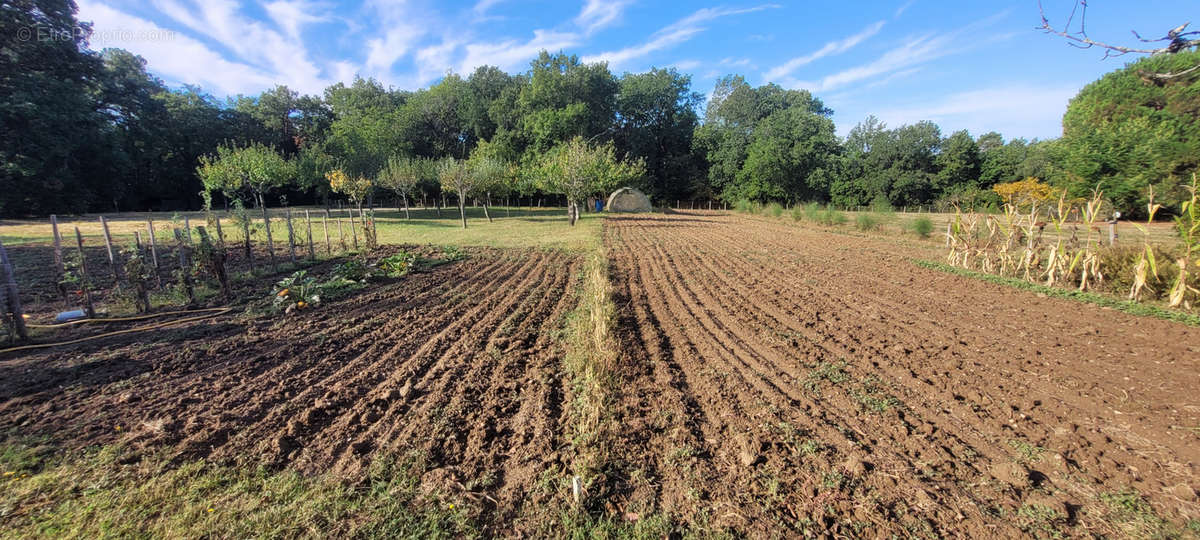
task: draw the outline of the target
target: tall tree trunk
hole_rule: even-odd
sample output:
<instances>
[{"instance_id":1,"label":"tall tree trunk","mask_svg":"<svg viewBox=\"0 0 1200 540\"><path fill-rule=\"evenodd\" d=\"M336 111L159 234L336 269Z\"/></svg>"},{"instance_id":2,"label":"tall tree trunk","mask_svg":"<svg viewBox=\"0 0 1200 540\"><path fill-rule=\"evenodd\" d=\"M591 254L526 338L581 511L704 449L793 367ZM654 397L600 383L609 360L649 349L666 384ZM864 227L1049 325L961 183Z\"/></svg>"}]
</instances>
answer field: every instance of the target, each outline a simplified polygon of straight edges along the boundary
<instances>
[{"instance_id":1,"label":"tall tree trunk","mask_svg":"<svg viewBox=\"0 0 1200 540\"><path fill-rule=\"evenodd\" d=\"M405 218L407 220L411 219L410 213L409 202L408 204L407 193L402 194L402 198L404 206Z\"/></svg>"},{"instance_id":2,"label":"tall tree trunk","mask_svg":"<svg viewBox=\"0 0 1200 540\"><path fill-rule=\"evenodd\" d=\"M465 208L466 198L460 193L458 198L459 202L460 213L462 225L463 230L467 228L467 220L465 214Z\"/></svg>"},{"instance_id":3,"label":"tall tree trunk","mask_svg":"<svg viewBox=\"0 0 1200 540\"><path fill-rule=\"evenodd\" d=\"M489 212L489 207L491 202L490 199L490 193L486 193L484 201L483 208L485 216L488 220L489 224L493 222Z\"/></svg>"}]
</instances>

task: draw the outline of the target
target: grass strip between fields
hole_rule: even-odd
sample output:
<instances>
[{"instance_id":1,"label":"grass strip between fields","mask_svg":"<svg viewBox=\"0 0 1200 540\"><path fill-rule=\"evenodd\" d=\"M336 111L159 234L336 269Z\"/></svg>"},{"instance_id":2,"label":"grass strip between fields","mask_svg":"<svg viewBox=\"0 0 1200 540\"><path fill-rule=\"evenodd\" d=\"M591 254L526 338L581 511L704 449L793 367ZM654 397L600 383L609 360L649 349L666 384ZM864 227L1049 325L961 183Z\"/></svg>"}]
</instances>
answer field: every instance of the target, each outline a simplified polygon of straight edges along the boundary
<instances>
[{"instance_id":1,"label":"grass strip between fields","mask_svg":"<svg viewBox=\"0 0 1200 540\"><path fill-rule=\"evenodd\" d=\"M612 445L619 421L613 411L620 391L620 382L616 368L620 358L613 330L616 324L616 310L612 295L607 253L602 246L588 251L585 255L576 289L579 300L574 311L568 315L565 328L566 353L563 366L570 381L570 426L566 433L574 455L570 470L578 480L581 491L578 500L571 500L561 513L559 525L562 529L553 534L576 538L663 538L673 529L668 516L656 514L631 523L608 512L605 505L613 458L617 456Z\"/></svg>"},{"instance_id":2,"label":"grass strip between fields","mask_svg":"<svg viewBox=\"0 0 1200 540\"><path fill-rule=\"evenodd\" d=\"M1059 298L1106 307L1133 315L1157 318L1200 328L1200 316L1160 307L1126 300L1122 300L1106 295L1069 289L1056 288L1030 282L1021 279L1001 276L955 267L944 263L913 258L913 263L921 267L975 279Z\"/></svg>"},{"instance_id":3,"label":"grass strip between fields","mask_svg":"<svg viewBox=\"0 0 1200 540\"><path fill-rule=\"evenodd\" d=\"M415 453L378 458L357 482L350 483L330 475L310 477L289 470L275 471L263 467L221 465L203 460L178 462L163 454L139 456L119 445L64 452L36 441L8 442L0 445L0 538L56 537L61 538L138 537L297 538L346 537L379 538L415 537L427 538L476 537L481 534L470 520L469 509L422 493L419 476L426 467L423 456Z\"/></svg>"}]
</instances>

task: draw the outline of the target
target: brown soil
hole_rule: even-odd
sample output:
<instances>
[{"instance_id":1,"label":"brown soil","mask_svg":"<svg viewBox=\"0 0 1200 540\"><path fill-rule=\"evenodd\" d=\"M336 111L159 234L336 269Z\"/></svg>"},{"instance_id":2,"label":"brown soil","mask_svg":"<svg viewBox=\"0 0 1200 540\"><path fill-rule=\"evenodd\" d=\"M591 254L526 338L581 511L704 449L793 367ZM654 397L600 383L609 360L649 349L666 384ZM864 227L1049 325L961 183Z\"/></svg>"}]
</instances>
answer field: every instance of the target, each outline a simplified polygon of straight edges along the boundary
<instances>
[{"instance_id":1,"label":"brown soil","mask_svg":"<svg viewBox=\"0 0 1200 540\"><path fill-rule=\"evenodd\" d=\"M619 335L626 357L621 408L621 471L612 484L627 513L661 509L695 524L732 528L757 537L794 534L1007 537L1051 531L1118 536L1133 534L1121 521L1137 520L1103 503L1103 495L1135 490L1175 526L1200 516L1200 395L1200 332L1189 327L1011 289L917 267L907 259L913 250L883 238L831 233L774 221L708 212L687 212L664 216L615 217L606 222L605 242L610 254L620 320Z\"/></svg>"},{"instance_id":2,"label":"brown soil","mask_svg":"<svg viewBox=\"0 0 1200 540\"><path fill-rule=\"evenodd\" d=\"M565 386L561 373L562 353L554 339L575 299L571 292L577 261L574 256L544 251L471 250L468 259L372 287L350 298L286 316L246 321L228 316L176 328L0 360L0 433L47 436L68 447L118 442L184 459L200 458L291 467L304 472L333 472L353 479L376 456L422 452L432 467L422 480L432 488L479 501L485 522L508 522L548 493L535 489L545 471L559 471L567 460L560 455Z\"/></svg>"}]
</instances>

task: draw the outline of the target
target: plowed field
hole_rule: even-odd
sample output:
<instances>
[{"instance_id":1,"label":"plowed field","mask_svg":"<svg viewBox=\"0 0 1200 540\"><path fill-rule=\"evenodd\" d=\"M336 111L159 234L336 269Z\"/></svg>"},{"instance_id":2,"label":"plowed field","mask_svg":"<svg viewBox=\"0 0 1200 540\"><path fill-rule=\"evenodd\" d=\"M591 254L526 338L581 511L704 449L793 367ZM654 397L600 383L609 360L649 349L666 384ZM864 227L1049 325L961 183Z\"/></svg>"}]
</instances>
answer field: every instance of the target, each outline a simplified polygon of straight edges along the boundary
<instances>
[{"instance_id":1,"label":"plowed field","mask_svg":"<svg viewBox=\"0 0 1200 540\"><path fill-rule=\"evenodd\" d=\"M625 477L619 481L634 507L658 500L666 510L691 522L763 535L798 534L1006 537L1057 531L1125 536L1157 526L1155 513L1177 524L1200 516L1196 492L1200 470L1200 332L1185 326L1026 293L916 267L895 242L791 226L778 221L696 212L672 215L616 217L605 224L626 362L623 405Z\"/></svg>"},{"instance_id":2,"label":"plowed field","mask_svg":"<svg viewBox=\"0 0 1200 540\"><path fill-rule=\"evenodd\" d=\"M401 278L378 281L353 296L283 317L218 317L168 329L0 357L0 435L35 436L66 447L115 444L182 462L195 459L357 478L379 456L422 455L421 486L466 501L489 534L518 536L580 531L571 527L642 525L734 533L754 537L875 537L1168 536L1200 522L1200 332L1191 327L1033 294L919 267L909 257L937 258L937 247L716 212L684 212L607 218L603 237L616 306L616 372L598 377L603 399L564 362L568 314L577 307L582 256L550 250L470 249L468 259ZM585 463L579 507L573 506L570 480ZM603 403L603 411L577 410L589 403ZM602 427L578 421L584 411Z\"/></svg>"},{"instance_id":3,"label":"plowed field","mask_svg":"<svg viewBox=\"0 0 1200 540\"><path fill-rule=\"evenodd\" d=\"M164 449L180 457L292 467L304 472L332 471L353 478L376 455L420 451L434 467L422 480L438 490L476 498L482 507L494 509L499 522L519 513L523 505L537 498L533 485L546 470L558 470L564 395L561 348L554 341L565 314L573 306L576 257L552 251L475 250L469 259L369 289L358 296L288 317L242 324L220 319L169 332L0 360L0 431L47 435L57 442L79 445L120 441L137 448Z\"/></svg>"}]
</instances>

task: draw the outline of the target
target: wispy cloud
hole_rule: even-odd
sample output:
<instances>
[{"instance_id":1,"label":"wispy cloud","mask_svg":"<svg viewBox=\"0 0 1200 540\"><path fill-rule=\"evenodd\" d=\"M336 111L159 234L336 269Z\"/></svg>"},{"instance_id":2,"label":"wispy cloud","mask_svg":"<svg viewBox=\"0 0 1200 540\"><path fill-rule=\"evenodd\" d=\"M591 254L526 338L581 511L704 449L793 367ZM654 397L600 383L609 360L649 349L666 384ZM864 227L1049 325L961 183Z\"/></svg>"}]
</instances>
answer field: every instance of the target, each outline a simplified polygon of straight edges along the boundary
<instances>
[{"instance_id":1,"label":"wispy cloud","mask_svg":"<svg viewBox=\"0 0 1200 540\"><path fill-rule=\"evenodd\" d=\"M367 52L366 65L369 70L386 72L411 50L426 36L429 29L435 27L434 14L416 12L405 2L390 2L386 0L370 0L367 5L368 10L377 18L379 27L386 29L381 36L367 40Z\"/></svg>"},{"instance_id":2,"label":"wispy cloud","mask_svg":"<svg viewBox=\"0 0 1200 540\"><path fill-rule=\"evenodd\" d=\"M1018 85L1008 87L966 91L919 103L877 111L876 116L891 126L910 124L923 120L931 120L942 125L965 128L976 134L994 130L1004 133L1038 132L1052 133L1060 129L1061 119L1069 101L1078 91L1076 86L1044 87Z\"/></svg>"},{"instance_id":3,"label":"wispy cloud","mask_svg":"<svg viewBox=\"0 0 1200 540\"><path fill-rule=\"evenodd\" d=\"M847 51L862 42L878 33L885 26L885 21L878 21L855 34L839 40L829 42L816 51L806 55L794 58L785 63L770 70L765 74L765 78L772 81L781 79L792 74L796 70L819 59Z\"/></svg>"},{"instance_id":4,"label":"wispy cloud","mask_svg":"<svg viewBox=\"0 0 1200 540\"><path fill-rule=\"evenodd\" d=\"M952 32L940 34L931 33L907 39L873 61L846 69L826 76L814 81L808 81L792 79L783 81L786 86L808 89L814 92L822 92L834 90L862 81L901 71L951 55L958 54L997 40L1006 39L1004 35L978 37L981 30L1009 14L1005 11Z\"/></svg>"},{"instance_id":5,"label":"wispy cloud","mask_svg":"<svg viewBox=\"0 0 1200 540\"><path fill-rule=\"evenodd\" d=\"M94 0L78 0L80 20L93 22L96 28L108 34L126 35L135 38L125 41L102 44L106 46L121 47L145 58L154 72L169 80L199 84L209 90L226 95L257 92L280 81L280 73L229 60L200 41L183 35L141 18L119 11ZM155 39L144 39L151 36Z\"/></svg>"},{"instance_id":6,"label":"wispy cloud","mask_svg":"<svg viewBox=\"0 0 1200 540\"><path fill-rule=\"evenodd\" d=\"M631 4L633 0L586 0L584 7L574 22L583 29L585 34L592 34L617 22L625 9Z\"/></svg>"},{"instance_id":7,"label":"wispy cloud","mask_svg":"<svg viewBox=\"0 0 1200 540\"><path fill-rule=\"evenodd\" d=\"M476 17L481 17L486 16L489 10L496 5L504 1L505 0L479 0L474 6L472 10Z\"/></svg>"},{"instance_id":8,"label":"wispy cloud","mask_svg":"<svg viewBox=\"0 0 1200 540\"><path fill-rule=\"evenodd\" d=\"M262 4L270 18L294 41L299 41L302 28L307 25L332 20L333 18L326 9L319 5L303 0L279 0Z\"/></svg>"},{"instance_id":9,"label":"wispy cloud","mask_svg":"<svg viewBox=\"0 0 1200 540\"><path fill-rule=\"evenodd\" d=\"M233 58L238 62L255 66L267 72L283 75L278 80L287 81L297 89L306 92L318 92L330 83L329 78L323 76L322 70L312 61L304 42L298 36L299 26L295 37L276 31L263 22L246 16L241 10L240 4L233 0L154 0L153 5L173 20L226 49L234 53Z\"/></svg>"},{"instance_id":10,"label":"wispy cloud","mask_svg":"<svg viewBox=\"0 0 1200 540\"><path fill-rule=\"evenodd\" d=\"M613 66L619 66L658 51L664 50L689 40L696 35L706 30L705 23L719 18L755 12L780 7L775 4L767 4L746 8L704 8L654 33L648 41L622 49L583 57L584 62L607 62Z\"/></svg>"},{"instance_id":11,"label":"wispy cloud","mask_svg":"<svg viewBox=\"0 0 1200 540\"><path fill-rule=\"evenodd\" d=\"M487 65L495 66L508 71L521 70L529 66L525 65L542 50L555 52L579 45L579 36L573 33L564 33L545 30L535 30L532 38L526 41L508 40L494 43L488 42L473 42L465 46L465 56L459 64L457 69L462 73L470 73L477 67Z\"/></svg>"},{"instance_id":12,"label":"wispy cloud","mask_svg":"<svg viewBox=\"0 0 1200 540\"><path fill-rule=\"evenodd\" d=\"M898 18L914 4L916 0L908 0L895 11L893 18Z\"/></svg>"}]
</instances>

